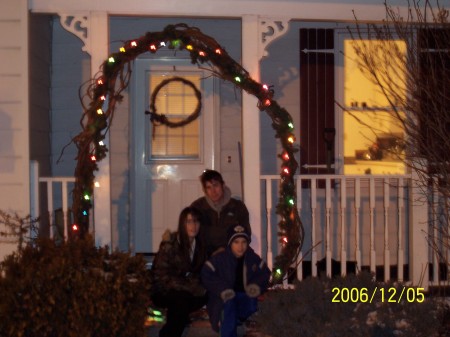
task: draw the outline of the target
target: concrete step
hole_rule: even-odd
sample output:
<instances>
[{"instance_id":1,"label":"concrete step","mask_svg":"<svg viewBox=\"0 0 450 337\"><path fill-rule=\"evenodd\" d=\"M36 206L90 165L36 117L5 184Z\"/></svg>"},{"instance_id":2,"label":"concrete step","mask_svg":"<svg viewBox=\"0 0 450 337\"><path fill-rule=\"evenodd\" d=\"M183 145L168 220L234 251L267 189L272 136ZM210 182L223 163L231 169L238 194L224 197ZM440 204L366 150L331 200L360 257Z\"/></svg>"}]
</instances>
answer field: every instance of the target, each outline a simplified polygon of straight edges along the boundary
<instances>
[{"instance_id":1,"label":"concrete step","mask_svg":"<svg viewBox=\"0 0 450 337\"><path fill-rule=\"evenodd\" d=\"M219 334L213 331L208 321L204 320L196 320L198 321L193 321L191 325L185 329L183 337L219 337ZM259 332L254 322L246 322L245 326L243 325L238 327L238 337L270 337ZM154 324L148 328L148 337L158 337L160 328L161 328L162 324Z\"/></svg>"}]
</instances>

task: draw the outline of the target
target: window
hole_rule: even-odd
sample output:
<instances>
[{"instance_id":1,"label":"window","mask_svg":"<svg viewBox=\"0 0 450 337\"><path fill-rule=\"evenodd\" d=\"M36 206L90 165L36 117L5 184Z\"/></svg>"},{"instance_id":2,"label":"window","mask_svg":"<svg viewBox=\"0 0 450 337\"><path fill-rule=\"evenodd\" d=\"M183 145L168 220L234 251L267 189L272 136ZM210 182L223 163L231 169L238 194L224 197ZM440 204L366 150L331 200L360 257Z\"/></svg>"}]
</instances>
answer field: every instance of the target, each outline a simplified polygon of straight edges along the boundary
<instances>
[{"instance_id":1,"label":"window","mask_svg":"<svg viewBox=\"0 0 450 337\"><path fill-rule=\"evenodd\" d=\"M388 59L388 55L382 55L386 42L404 54L407 48L403 41L388 41L343 39L344 66L343 77L344 81L343 98L344 102L343 123L343 140L344 174L405 174L404 155L404 136L403 129L394 114L392 106L377 84L367 78L358 65L356 47L377 55L376 60L381 60L379 72L377 68L377 76L382 86L391 84L382 81L388 78L397 80L396 87L400 89L398 94L402 96L401 100L405 99L405 70L401 66L402 62L394 62Z\"/></svg>"},{"instance_id":2,"label":"window","mask_svg":"<svg viewBox=\"0 0 450 337\"><path fill-rule=\"evenodd\" d=\"M355 47L371 51L384 66L377 75L383 85L383 79L396 79L395 87L399 88L397 97L400 102L405 99L406 91L404 62L392 62L389 55L384 55L386 44L394 48L400 56L406 54L406 45L404 41L398 40L381 41L372 39L353 40L347 29L313 28L300 28L299 33L300 61L300 174L332 174L336 173L353 174L405 174L404 155L404 131L387 98L381 91L380 86L373 83L359 68L358 57ZM405 112L396 109L401 115ZM338 110L338 104L344 108Z\"/></svg>"},{"instance_id":3,"label":"window","mask_svg":"<svg viewBox=\"0 0 450 337\"><path fill-rule=\"evenodd\" d=\"M200 117L181 127L172 128L164 125L152 125L152 131L149 135L149 149L151 155L147 156L153 160L164 159L170 159L191 160L200 158ZM163 114L172 122L178 122L185 119L195 111L198 101L193 88L179 81L172 81L163 86L158 93L155 100L155 106L158 114ZM151 73L149 81L149 97L151 97L153 90L163 81L171 77L168 73ZM176 76L184 78L192 83L199 89L201 85L200 74L184 74L177 73Z\"/></svg>"}]
</instances>

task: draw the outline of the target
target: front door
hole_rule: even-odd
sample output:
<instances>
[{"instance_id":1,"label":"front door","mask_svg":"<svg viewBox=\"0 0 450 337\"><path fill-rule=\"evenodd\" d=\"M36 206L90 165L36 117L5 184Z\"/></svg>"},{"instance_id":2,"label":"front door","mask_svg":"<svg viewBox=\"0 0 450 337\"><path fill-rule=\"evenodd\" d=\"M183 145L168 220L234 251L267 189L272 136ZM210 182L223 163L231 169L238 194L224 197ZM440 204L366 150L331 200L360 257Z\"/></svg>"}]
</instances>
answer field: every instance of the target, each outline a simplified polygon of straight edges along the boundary
<instances>
[{"instance_id":1,"label":"front door","mask_svg":"<svg viewBox=\"0 0 450 337\"><path fill-rule=\"evenodd\" d=\"M204 168L214 168L214 153L218 132L215 132L214 103L214 80L210 73L190 64L190 60L170 59L161 60L137 59L134 67L132 105L132 162L131 219L134 230L134 253L153 253L157 251L163 234L166 229L177 230L179 212L194 200L203 194L199 178ZM166 115L171 123L185 120L197 109L199 100L193 85L201 92L201 110L198 118L181 127L169 127L160 123L152 124L149 115L145 113L153 99L157 113ZM169 81L175 77L180 77L190 82Z\"/></svg>"}]
</instances>

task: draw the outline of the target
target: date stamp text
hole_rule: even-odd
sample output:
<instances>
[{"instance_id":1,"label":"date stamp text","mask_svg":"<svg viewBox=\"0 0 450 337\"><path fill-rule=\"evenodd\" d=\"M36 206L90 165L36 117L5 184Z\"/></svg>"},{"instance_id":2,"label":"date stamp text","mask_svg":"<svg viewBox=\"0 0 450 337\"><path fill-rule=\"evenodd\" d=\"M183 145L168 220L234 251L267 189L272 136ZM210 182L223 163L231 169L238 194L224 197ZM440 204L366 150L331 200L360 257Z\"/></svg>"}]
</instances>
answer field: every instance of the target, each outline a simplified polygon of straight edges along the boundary
<instances>
[{"instance_id":1,"label":"date stamp text","mask_svg":"<svg viewBox=\"0 0 450 337\"><path fill-rule=\"evenodd\" d=\"M399 288L391 287L390 288L376 287L374 289L362 288L354 288L342 287L344 288L336 287L332 288L332 295L333 293L332 302L335 303L345 303L349 302L356 303L371 303L375 302L400 303L402 300L410 303L415 302L422 303L425 299L424 288L414 287L408 287L404 286Z\"/></svg>"}]
</instances>

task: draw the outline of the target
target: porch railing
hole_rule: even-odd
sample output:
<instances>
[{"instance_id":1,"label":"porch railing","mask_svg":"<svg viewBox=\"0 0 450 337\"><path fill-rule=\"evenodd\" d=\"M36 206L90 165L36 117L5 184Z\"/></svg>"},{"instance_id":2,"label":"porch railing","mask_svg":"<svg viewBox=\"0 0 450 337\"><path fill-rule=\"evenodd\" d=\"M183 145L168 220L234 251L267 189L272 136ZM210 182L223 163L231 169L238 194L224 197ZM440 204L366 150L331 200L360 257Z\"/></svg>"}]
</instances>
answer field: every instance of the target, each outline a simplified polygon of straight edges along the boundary
<instances>
[{"instance_id":1,"label":"porch railing","mask_svg":"<svg viewBox=\"0 0 450 337\"><path fill-rule=\"evenodd\" d=\"M297 195L297 205L305 231L305 240L296 268L299 279L324 273L329 276L339 274L345 275L354 271L366 269L377 274L382 280L392 280L407 281L424 286L435 285L442 281L449 282L448 267L441 268L442 262L430 247L429 242L439 235L435 220L437 211L429 209L429 201L420 205L415 202L413 178L409 175L392 175L388 176L366 175L302 175L296 177ZM70 221L71 190L75 181L75 177L39 177L37 162L31 162L31 217L44 216L39 225L47 223L49 237L57 235L62 239L67 238ZM262 185L261 201L265 206L266 220L263 226L261 242L265 240L267 248L263 251L270 267L279 249L277 232L279 219L276 212L280 179L279 175L264 175L260 177ZM436 191L431 191L427 197L438 198Z\"/></svg>"},{"instance_id":2,"label":"porch railing","mask_svg":"<svg viewBox=\"0 0 450 337\"><path fill-rule=\"evenodd\" d=\"M57 236L64 240L68 237L68 232L70 216L69 205L71 205L71 193L73 185L75 181L75 177L40 177L38 163L32 160L31 165L31 213L33 218L40 217L40 231L43 227L48 228L48 233L50 238Z\"/></svg>"},{"instance_id":3,"label":"porch railing","mask_svg":"<svg viewBox=\"0 0 450 337\"><path fill-rule=\"evenodd\" d=\"M418 224L419 219L414 216L418 211L428 213L427 204L413 206L414 192L412 177L408 175L300 175L296 177L297 195L297 206L305 231L305 241L296 267L298 279L302 279L308 275L318 276L320 272L330 276L338 274L345 275L352 271L367 270L376 274L378 279L416 282L421 277L422 286L449 279L439 272L439 261L427 243L433 233L429 224ZM281 178L277 175L261 175L263 201L266 209L266 226L267 258L268 264L272 267L273 259L279 249L277 226L279 219L275 213L278 200L278 188ZM421 232L417 234L417 227L425 228ZM423 274L411 277L412 272Z\"/></svg>"}]
</instances>

